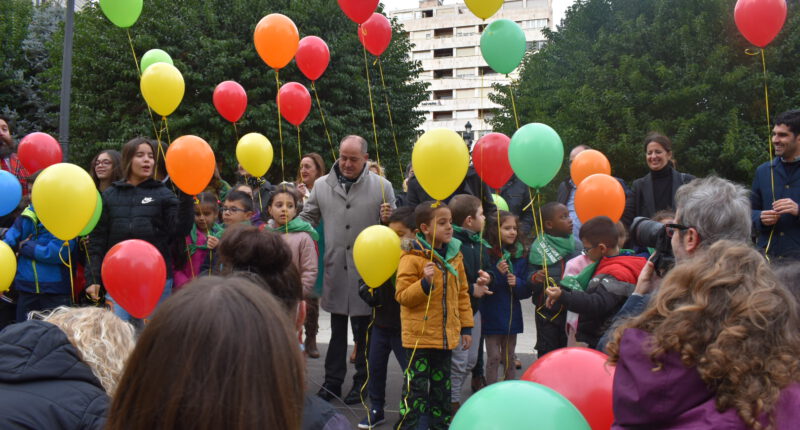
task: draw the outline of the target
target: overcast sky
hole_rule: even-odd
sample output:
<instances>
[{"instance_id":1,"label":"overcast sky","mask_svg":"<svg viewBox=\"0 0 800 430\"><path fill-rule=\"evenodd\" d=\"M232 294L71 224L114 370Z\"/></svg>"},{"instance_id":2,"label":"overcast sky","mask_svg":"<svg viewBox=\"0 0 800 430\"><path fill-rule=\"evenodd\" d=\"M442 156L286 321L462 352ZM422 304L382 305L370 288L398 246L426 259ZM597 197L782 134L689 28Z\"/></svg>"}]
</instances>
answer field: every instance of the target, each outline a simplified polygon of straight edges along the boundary
<instances>
[{"instance_id":1,"label":"overcast sky","mask_svg":"<svg viewBox=\"0 0 800 430\"><path fill-rule=\"evenodd\" d=\"M390 11L400 9L416 8L419 4L419 0L382 0L382 2L386 7L386 9ZM572 2L572 0L553 0L553 7L554 21L559 25L563 17L566 9ZM457 3L457 0L445 0L444 3L447 4Z\"/></svg>"}]
</instances>

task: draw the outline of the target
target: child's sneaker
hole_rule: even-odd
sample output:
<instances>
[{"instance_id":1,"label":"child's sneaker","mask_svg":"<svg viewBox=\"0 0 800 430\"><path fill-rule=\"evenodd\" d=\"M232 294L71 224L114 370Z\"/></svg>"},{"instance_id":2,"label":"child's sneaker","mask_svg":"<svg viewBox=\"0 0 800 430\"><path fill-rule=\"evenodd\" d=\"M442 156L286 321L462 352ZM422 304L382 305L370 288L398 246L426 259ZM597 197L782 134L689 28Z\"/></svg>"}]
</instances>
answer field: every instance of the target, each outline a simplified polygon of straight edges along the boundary
<instances>
[{"instance_id":1,"label":"child's sneaker","mask_svg":"<svg viewBox=\"0 0 800 430\"><path fill-rule=\"evenodd\" d=\"M384 412L385 411L381 410L371 409L368 417L364 418L358 425L358 429L362 429L369 430L374 428L386 421L385 420Z\"/></svg>"}]
</instances>

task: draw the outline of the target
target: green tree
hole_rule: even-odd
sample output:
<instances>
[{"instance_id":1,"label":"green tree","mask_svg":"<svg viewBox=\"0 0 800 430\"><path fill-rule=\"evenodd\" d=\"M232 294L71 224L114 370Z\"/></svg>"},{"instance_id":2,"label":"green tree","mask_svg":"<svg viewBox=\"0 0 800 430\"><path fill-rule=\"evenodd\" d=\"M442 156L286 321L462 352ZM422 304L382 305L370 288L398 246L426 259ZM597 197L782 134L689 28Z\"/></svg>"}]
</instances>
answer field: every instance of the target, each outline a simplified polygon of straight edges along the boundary
<instances>
[{"instance_id":1,"label":"green tree","mask_svg":"<svg viewBox=\"0 0 800 430\"><path fill-rule=\"evenodd\" d=\"M35 8L29 0L2 0L0 7L3 11L3 17L0 21L0 32L3 36L2 48L0 48L0 113L13 121L12 133L18 138L35 131L53 131L57 125L57 99L47 98L46 94L53 89L48 86L46 78L48 70L53 67L49 57L51 46L62 43L57 33L64 18L64 8L58 5L46 4Z\"/></svg>"},{"instance_id":2,"label":"green tree","mask_svg":"<svg viewBox=\"0 0 800 430\"><path fill-rule=\"evenodd\" d=\"M271 180L281 180L279 132L277 124L276 83L273 71L261 61L253 45L253 32L257 22L268 13L284 13L295 22L302 36L317 35L326 40L331 52L330 67L316 84L335 148L346 134L360 134L370 142L370 156L375 158L363 53L357 37L356 25L347 19L334 2L324 0L272 1L267 8L262 0L212 0L203 2L149 0L136 24L130 30L133 48L139 57L152 48L161 48L170 54L185 80L186 92L180 107L169 117L169 131L172 138L185 134L194 134L204 138L226 162L226 174L235 166L235 136L233 127L216 112L212 102L212 93L217 84L225 80L237 80L248 93L248 110L238 125L238 133L260 132L272 141L276 156L268 175ZM137 135L154 136L154 130L144 101L140 94L138 72L135 66L126 30L113 27L95 4L77 14L76 21L71 128L72 154L84 165L100 148L115 147ZM421 70L420 64L409 60L410 43L395 21L392 45L383 55L383 64L402 161L407 162L416 127L424 120L415 107L426 98L425 86L413 82ZM368 54L382 161L396 185L401 181L377 68ZM311 112L301 127L302 150L319 152L330 164L331 152L315 102ZM287 180L292 180L297 171L298 159L297 134L294 126L283 120L284 157ZM297 81L309 87L310 83L292 63L280 71L280 82ZM59 58L55 49L52 60Z\"/></svg>"},{"instance_id":3,"label":"green tree","mask_svg":"<svg viewBox=\"0 0 800 430\"><path fill-rule=\"evenodd\" d=\"M756 166L768 160L768 137L760 56L746 55L745 49L755 49L738 33L733 20L734 3L729 0L582 0L570 8L558 32L548 32L546 48L525 58L518 80L512 83L521 123L540 122L548 124L559 132L567 150L578 144L588 144L605 153L611 162L614 174L630 180L645 174L643 139L648 131L656 130L668 134L673 140L679 169L701 176L715 174L749 184ZM800 106L800 79L796 57L800 49L800 7L793 1L789 6L789 17L781 33L766 50L770 89L770 108L773 114ZM507 87L498 87L492 98L504 107L493 123L496 130L511 134L515 129ZM561 179L569 173L562 169Z\"/></svg>"}]
</instances>

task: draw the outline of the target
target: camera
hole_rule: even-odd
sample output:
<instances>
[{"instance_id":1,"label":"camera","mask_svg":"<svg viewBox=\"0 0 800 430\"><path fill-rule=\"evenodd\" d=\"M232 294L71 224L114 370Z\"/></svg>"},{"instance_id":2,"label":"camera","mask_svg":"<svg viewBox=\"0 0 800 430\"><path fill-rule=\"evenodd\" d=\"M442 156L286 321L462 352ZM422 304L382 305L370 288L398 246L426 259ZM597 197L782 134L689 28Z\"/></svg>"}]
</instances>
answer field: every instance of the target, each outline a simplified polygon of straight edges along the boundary
<instances>
[{"instance_id":1,"label":"camera","mask_svg":"<svg viewBox=\"0 0 800 430\"><path fill-rule=\"evenodd\" d=\"M630 230L632 239L635 244L642 247L651 248L655 251L651 259L654 264L656 273L662 277L675 265L675 259L671 245L671 240L667 233L665 225L659 222L653 221L644 217L636 217L633 222Z\"/></svg>"}]
</instances>

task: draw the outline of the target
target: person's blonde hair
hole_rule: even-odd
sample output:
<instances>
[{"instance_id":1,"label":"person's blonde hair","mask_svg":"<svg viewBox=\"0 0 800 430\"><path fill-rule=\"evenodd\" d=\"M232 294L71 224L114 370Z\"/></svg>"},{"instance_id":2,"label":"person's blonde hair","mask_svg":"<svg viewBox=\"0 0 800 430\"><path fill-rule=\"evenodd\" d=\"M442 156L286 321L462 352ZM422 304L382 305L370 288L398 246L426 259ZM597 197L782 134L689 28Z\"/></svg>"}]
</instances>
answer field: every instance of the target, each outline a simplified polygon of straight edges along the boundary
<instances>
[{"instance_id":1,"label":"person's blonde hair","mask_svg":"<svg viewBox=\"0 0 800 430\"><path fill-rule=\"evenodd\" d=\"M82 361L88 365L93 373L98 379L109 396L113 396L127 360L135 345L135 335L134 328L128 323L115 316L111 311L105 309L93 307L85 307L75 308L62 306L57 308L44 317L44 321L59 327L66 335L71 344L76 348Z\"/></svg>"},{"instance_id":2,"label":"person's blonde hair","mask_svg":"<svg viewBox=\"0 0 800 430\"><path fill-rule=\"evenodd\" d=\"M615 331L607 348L610 363L617 364L621 337L627 328L637 328L652 334L650 356L656 372L662 368L659 358L668 352L677 352L687 367L695 367L703 381L715 392L717 409L723 411L734 407L747 426L758 430L763 428L759 420L763 415L771 413L783 388L800 379L800 343L798 305L789 292L778 282L765 258L752 247L737 241L719 240L699 255L678 264L665 278L651 306L641 315L623 324Z\"/></svg>"}]
</instances>

